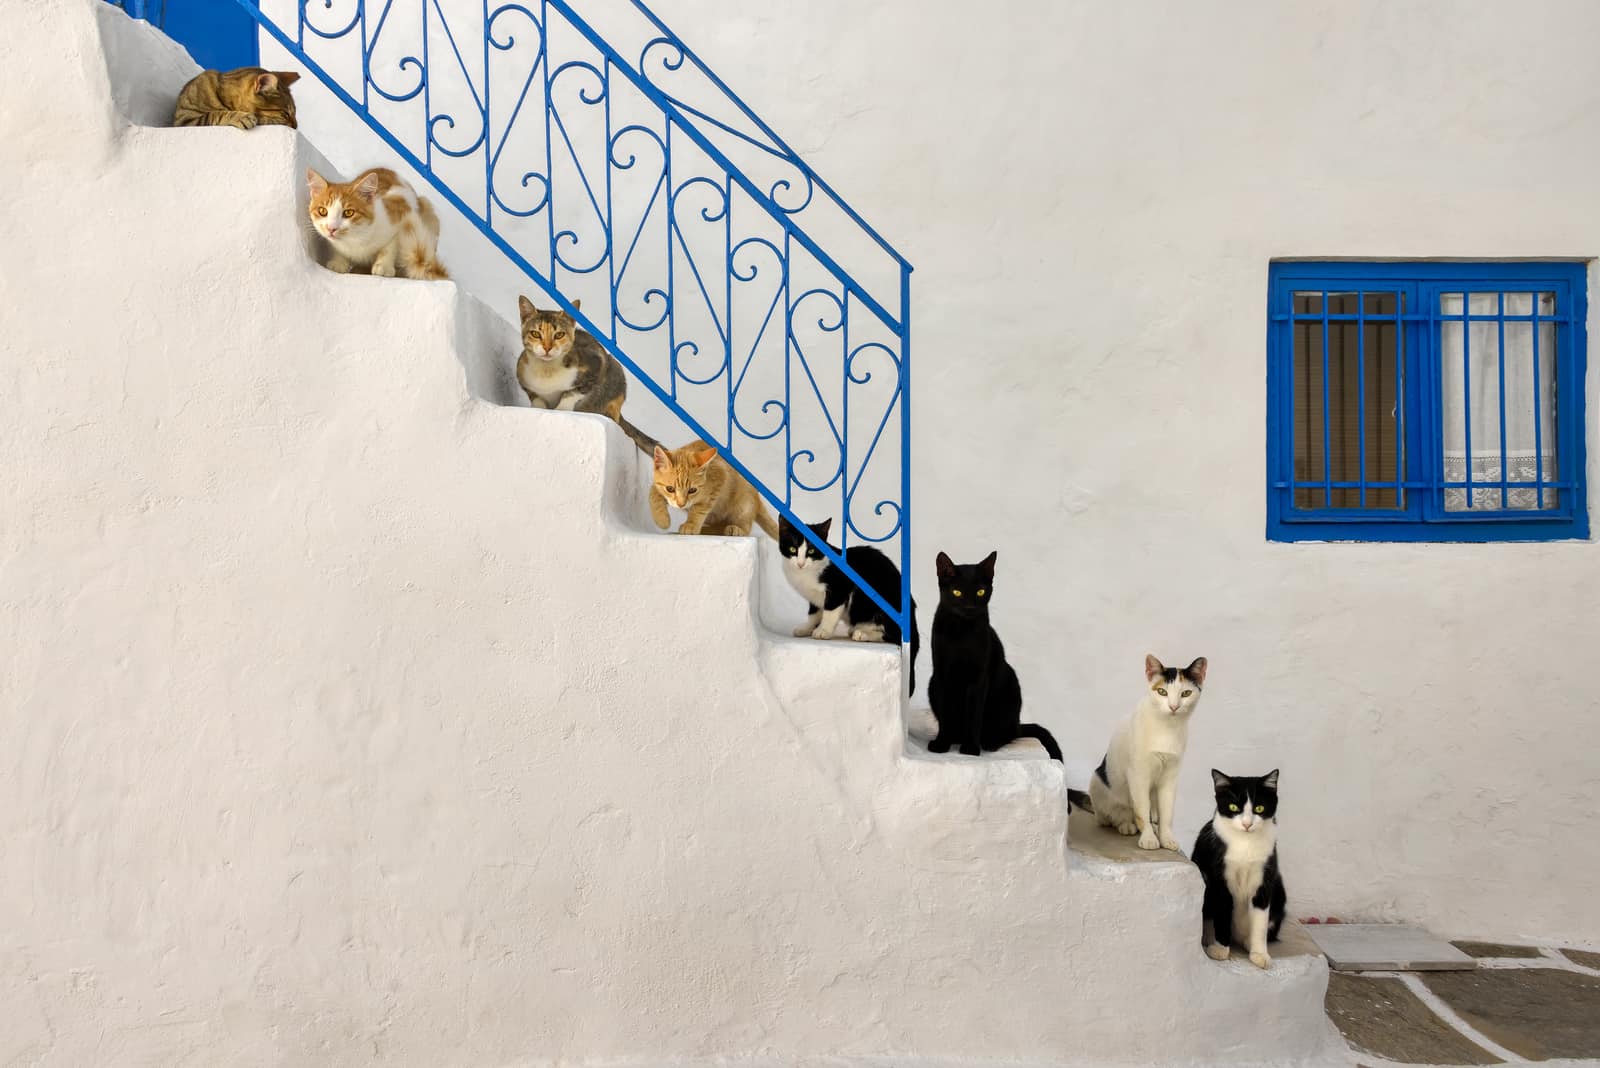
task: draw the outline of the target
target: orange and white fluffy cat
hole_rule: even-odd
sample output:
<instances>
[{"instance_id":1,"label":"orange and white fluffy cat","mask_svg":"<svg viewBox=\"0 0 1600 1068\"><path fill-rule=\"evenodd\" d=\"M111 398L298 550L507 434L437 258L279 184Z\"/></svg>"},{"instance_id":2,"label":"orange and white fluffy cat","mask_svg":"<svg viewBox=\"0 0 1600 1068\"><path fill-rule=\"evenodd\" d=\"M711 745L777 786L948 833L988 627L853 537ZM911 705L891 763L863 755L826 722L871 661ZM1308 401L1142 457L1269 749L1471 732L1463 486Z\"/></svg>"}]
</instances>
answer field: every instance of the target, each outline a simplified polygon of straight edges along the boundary
<instances>
[{"instance_id":1,"label":"orange and white fluffy cat","mask_svg":"<svg viewBox=\"0 0 1600 1068\"><path fill-rule=\"evenodd\" d=\"M755 490L704 441L697 440L670 452L657 444L653 452L654 481L649 503L652 517L659 529L669 529L670 523L669 503L687 512L678 534L746 536L755 524L776 540L778 534L776 521Z\"/></svg>"},{"instance_id":2,"label":"orange and white fluffy cat","mask_svg":"<svg viewBox=\"0 0 1600 1068\"><path fill-rule=\"evenodd\" d=\"M418 196L393 170L373 167L346 183L330 182L312 168L307 173L310 194L309 213L316 232L328 241L333 251L326 265L339 273L364 272L382 276L432 280L450 277L437 258L439 219L428 201Z\"/></svg>"}]
</instances>

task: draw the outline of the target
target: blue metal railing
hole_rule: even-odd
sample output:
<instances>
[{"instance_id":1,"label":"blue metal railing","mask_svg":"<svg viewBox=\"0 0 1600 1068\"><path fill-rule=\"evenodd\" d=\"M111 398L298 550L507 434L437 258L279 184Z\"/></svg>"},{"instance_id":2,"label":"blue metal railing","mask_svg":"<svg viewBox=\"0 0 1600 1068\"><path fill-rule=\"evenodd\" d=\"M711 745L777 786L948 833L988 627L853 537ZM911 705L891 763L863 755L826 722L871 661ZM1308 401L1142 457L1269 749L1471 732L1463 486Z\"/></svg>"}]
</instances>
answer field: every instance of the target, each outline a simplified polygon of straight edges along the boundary
<instances>
[{"instance_id":1,"label":"blue metal railing","mask_svg":"<svg viewBox=\"0 0 1600 1068\"><path fill-rule=\"evenodd\" d=\"M646 388L756 486L773 507L796 523L837 515L842 546L876 542L898 555L903 581L897 605L877 595L831 547L818 545L910 633L909 282L911 266L638 0L592 0L583 6L608 22L605 36L562 0L233 0L363 120L511 261L621 361ZM610 42L632 37L631 60Z\"/></svg>"}]
</instances>

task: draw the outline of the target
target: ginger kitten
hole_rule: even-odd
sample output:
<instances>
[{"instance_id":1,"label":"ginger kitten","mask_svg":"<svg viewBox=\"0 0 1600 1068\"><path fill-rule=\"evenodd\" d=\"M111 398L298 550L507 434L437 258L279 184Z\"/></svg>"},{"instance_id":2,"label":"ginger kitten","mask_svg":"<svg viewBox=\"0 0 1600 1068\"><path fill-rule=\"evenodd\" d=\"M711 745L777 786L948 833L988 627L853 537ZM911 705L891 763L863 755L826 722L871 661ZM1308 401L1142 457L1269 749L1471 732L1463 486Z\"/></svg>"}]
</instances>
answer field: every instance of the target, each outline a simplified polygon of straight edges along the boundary
<instances>
[{"instance_id":1,"label":"ginger kitten","mask_svg":"<svg viewBox=\"0 0 1600 1068\"><path fill-rule=\"evenodd\" d=\"M204 71L188 82L179 93L174 114L173 125L179 127L206 126L232 126L246 131L260 125L281 125L297 128L295 105L288 88L301 77L297 72L271 72L258 67L246 67L227 72Z\"/></svg>"},{"instance_id":2,"label":"ginger kitten","mask_svg":"<svg viewBox=\"0 0 1600 1068\"><path fill-rule=\"evenodd\" d=\"M774 517L766 508L757 491L716 454L716 450L700 439L670 452L657 444L653 453L653 490L649 496L652 519L661 530L670 527L669 503L687 511L687 515L677 532L681 534L744 536L749 534L754 523L776 540L778 531Z\"/></svg>"},{"instance_id":3,"label":"ginger kitten","mask_svg":"<svg viewBox=\"0 0 1600 1068\"><path fill-rule=\"evenodd\" d=\"M435 210L392 170L373 167L347 183L330 182L312 168L307 173L310 194L309 211L314 228L334 250L326 266L339 273L365 271L375 275L430 280L448 279L448 274L438 260L436 252L440 226Z\"/></svg>"}]
</instances>

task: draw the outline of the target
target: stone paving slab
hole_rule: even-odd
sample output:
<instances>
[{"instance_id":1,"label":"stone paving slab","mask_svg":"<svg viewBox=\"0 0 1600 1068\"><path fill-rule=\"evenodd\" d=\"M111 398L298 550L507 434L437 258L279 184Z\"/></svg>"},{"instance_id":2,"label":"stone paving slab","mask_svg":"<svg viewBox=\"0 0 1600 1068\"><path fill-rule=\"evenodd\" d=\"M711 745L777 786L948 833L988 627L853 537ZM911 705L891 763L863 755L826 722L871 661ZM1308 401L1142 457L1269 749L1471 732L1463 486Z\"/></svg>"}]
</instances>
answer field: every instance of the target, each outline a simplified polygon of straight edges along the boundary
<instances>
[{"instance_id":1,"label":"stone paving slab","mask_svg":"<svg viewBox=\"0 0 1600 1068\"><path fill-rule=\"evenodd\" d=\"M1327 1014L1355 1051L1403 1064L1491 1065L1503 1062L1469 1040L1436 1015L1400 979L1331 972L1325 1003Z\"/></svg>"},{"instance_id":2,"label":"stone paving slab","mask_svg":"<svg viewBox=\"0 0 1600 1068\"><path fill-rule=\"evenodd\" d=\"M1515 968L1461 972L1434 972L1418 976L1424 984L1472 1027L1504 1049L1531 1060L1600 1058L1600 978L1558 968Z\"/></svg>"},{"instance_id":3,"label":"stone paving slab","mask_svg":"<svg viewBox=\"0 0 1600 1068\"><path fill-rule=\"evenodd\" d=\"M1329 960L1330 967L1342 971L1410 971L1476 968L1476 961L1460 950L1420 928L1399 924L1329 924L1311 928L1311 936Z\"/></svg>"},{"instance_id":4,"label":"stone paving slab","mask_svg":"<svg viewBox=\"0 0 1600 1068\"><path fill-rule=\"evenodd\" d=\"M1489 942L1462 940L1454 940L1450 944L1473 958L1522 958L1535 959L1541 957L1538 947L1505 944Z\"/></svg>"},{"instance_id":5,"label":"stone paving slab","mask_svg":"<svg viewBox=\"0 0 1600 1068\"><path fill-rule=\"evenodd\" d=\"M1600 969L1600 952L1594 952L1572 949L1563 949L1559 951L1571 961L1582 966L1596 969Z\"/></svg>"}]
</instances>

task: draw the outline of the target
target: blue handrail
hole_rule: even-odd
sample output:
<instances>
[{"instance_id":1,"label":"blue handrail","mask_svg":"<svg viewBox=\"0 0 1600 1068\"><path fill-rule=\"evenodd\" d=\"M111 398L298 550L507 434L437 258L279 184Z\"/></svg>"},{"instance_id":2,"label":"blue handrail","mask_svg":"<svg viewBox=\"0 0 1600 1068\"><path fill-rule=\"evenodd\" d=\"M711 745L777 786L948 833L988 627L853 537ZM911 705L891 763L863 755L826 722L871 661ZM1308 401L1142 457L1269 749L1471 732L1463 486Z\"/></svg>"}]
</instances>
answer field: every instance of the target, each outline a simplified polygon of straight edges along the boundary
<instances>
[{"instance_id":1,"label":"blue handrail","mask_svg":"<svg viewBox=\"0 0 1600 1068\"><path fill-rule=\"evenodd\" d=\"M647 24L637 62L630 62L564 0L483 0L472 19L436 0L339 0L275 0L235 0L264 30L324 84L516 266L608 349L644 386L756 487L774 508L798 524L836 514L841 545L897 542L903 584L897 605L876 594L832 548L818 545L900 624L904 638L910 633L909 323L911 266L638 0L629 1ZM781 173L760 181L732 158L744 150ZM268 13L276 2L286 13L282 22ZM898 405L898 433L889 430Z\"/></svg>"}]
</instances>

